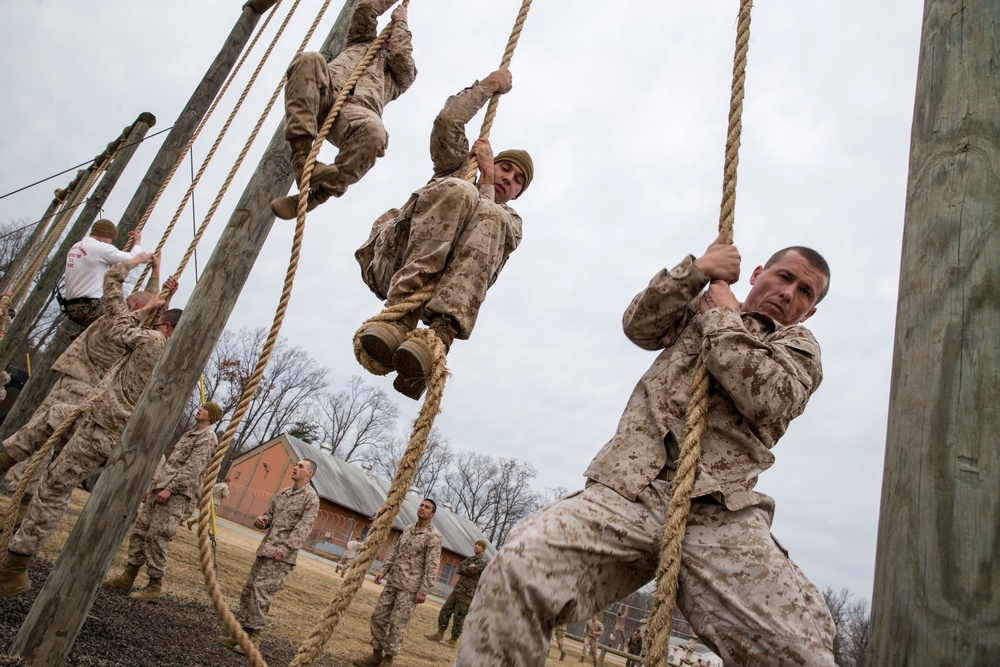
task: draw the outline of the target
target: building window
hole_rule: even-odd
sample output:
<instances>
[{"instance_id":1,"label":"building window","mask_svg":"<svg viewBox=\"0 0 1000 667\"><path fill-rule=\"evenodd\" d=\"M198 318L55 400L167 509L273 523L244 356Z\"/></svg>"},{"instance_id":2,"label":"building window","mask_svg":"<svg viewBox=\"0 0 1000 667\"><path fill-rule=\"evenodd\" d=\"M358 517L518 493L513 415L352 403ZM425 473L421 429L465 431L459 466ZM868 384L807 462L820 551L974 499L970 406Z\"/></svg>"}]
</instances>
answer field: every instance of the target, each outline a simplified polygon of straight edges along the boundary
<instances>
[{"instance_id":1,"label":"building window","mask_svg":"<svg viewBox=\"0 0 1000 667\"><path fill-rule=\"evenodd\" d=\"M452 578L456 570L455 565L448 563L444 563L441 567L438 583L445 585L450 587Z\"/></svg>"}]
</instances>

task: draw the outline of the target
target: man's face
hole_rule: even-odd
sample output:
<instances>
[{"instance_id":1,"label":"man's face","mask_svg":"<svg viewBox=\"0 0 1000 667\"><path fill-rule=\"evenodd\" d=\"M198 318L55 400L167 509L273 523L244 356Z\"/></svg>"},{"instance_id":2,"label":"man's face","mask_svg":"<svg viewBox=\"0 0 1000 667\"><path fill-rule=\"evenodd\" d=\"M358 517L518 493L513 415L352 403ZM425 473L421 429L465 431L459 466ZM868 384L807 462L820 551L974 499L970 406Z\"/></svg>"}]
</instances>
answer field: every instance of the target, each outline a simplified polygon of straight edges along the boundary
<instances>
[{"instance_id":1,"label":"man's face","mask_svg":"<svg viewBox=\"0 0 1000 667\"><path fill-rule=\"evenodd\" d=\"M291 477L293 481L308 480L313 476L314 472L308 462L304 460L301 460L292 467Z\"/></svg>"},{"instance_id":2,"label":"man's face","mask_svg":"<svg viewBox=\"0 0 1000 667\"><path fill-rule=\"evenodd\" d=\"M167 322L161 318L157 323L155 327L159 332L163 334L165 338L169 339L172 335L173 327L169 322Z\"/></svg>"},{"instance_id":3,"label":"man's face","mask_svg":"<svg viewBox=\"0 0 1000 667\"><path fill-rule=\"evenodd\" d=\"M484 550L484 548L482 544L477 543L474 548L475 555L478 556L482 554Z\"/></svg>"},{"instance_id":4,"label":"man's face","mask_svg":"<svg viewBox=\"0 0 1000 667\"><path fill-rule=\"evenodd\" d=\"M419 519L429 519L434 516L435 512L434 505L425 500L420 503L418 508L417 515Z\"/></svg>"},{"instance_id":5,"label":"man's face","mask_svg":"<svg viewBox=\"0 0 1000 667\"><path fill-rule=\"evenodd\" d=\"M209 421L209 417L208 412L204 405L201 405L196 411L195 415L196 421Z\"/></svg>"},{"instance_id":6,"label":"man's face","mask_svg":"<svg viewBox=\"0 0 1000 667\"><path fill-rule=\"evenodd\" d=\"M821 272L795 251L789 251L783 258L768 268L757 266L750 278L751 289L744 303L744 311L762 313L787 326L800 323L812 316L816 309L815 307L828 280Z\"/></svg>"},{"instance_id":7,"label":"man's face","mask_svg":"<svg viewBox=\"0 0 1000 667\"><path fill-rule=\"evenodd\" d=\"M499 203L506 203L516 198L520 193L524 186L525 178L521 168L511 162L504 160L495 163L495 201Z\"/></svg>"}]
</instances>

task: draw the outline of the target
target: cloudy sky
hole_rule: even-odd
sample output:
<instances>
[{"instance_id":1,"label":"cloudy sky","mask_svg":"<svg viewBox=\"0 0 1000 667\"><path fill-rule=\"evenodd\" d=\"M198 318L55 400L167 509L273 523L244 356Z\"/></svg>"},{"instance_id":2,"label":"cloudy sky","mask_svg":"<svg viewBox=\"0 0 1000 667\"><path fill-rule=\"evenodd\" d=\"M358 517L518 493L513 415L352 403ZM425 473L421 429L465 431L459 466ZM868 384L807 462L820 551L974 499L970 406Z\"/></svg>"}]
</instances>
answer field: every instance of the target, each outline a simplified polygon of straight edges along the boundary
<instances>
[{"instance_id":1,"label":"cloudy sky","mask_svg":"<svg viewBox=\"0 0 1000 667\"><path fill-rule=\"evenodd\" d=\"M524 240L490 293L471 340L457 342L448 360L452 372L438 426L456 448L530 460L539 470L538 487L579 488L587 462L612 433L632 386L654 357L623 337L620 321L625 306L657 270L703 250L716 235L737 2L535 1L513 62L514 90L502 99L492 137L495 148L524 147L535 157L536 181L516 205L524 220ZM757 486L778 501L774 532L813 581L871 596L907 166L921 11L917 0L770 1L754 7L736 213L736 242L744 258L742 297L750 271L779 246L810 245L825 254L833 269L832 291L809 323L824 348L825 382L776 449L777 462ZM151 133L170 127L239 16L240 2L184 0L158 4L111 0L99 3L42 0L0 5L0 87L6 94L0 109L0 195L86 161L146 110L158 117ZM334 388L364 371L352 357L351 335L381 305L360 280L353 254L382 210L399 205L431 175L427 143L431 121L447 96L498 67L519 1L413 0L409 15L419 76L410 91L386 110L390 150L360 185L310 215L299 274L283 334L329 368ZM320 5L304 0L197 192L194 209L199 223ZM228 326L269 326L280 291L293 225L277 221ZM200 252L201 267L281 116L275 108L222 206ZM37 221L66 175L0 200L0 220ZM162 135L144 144L103 212L117 220L159 146ZM150 247L156 242L190 182L187 164L146 226ZM175 266L192 236L190 208L166 249L165 267ZM196 170L236 98L232 91L193 151ZM335 0L311 43L318 48L340 8ZM181 304L195 281L192 266L182 278ZM368 378L392 394L390 379ZM398 397L408 417L417 404ZM278 8L280 19L293 3L284 0ZM263 42L249 59L257 63Z\"/></svg>"}]
</instances>

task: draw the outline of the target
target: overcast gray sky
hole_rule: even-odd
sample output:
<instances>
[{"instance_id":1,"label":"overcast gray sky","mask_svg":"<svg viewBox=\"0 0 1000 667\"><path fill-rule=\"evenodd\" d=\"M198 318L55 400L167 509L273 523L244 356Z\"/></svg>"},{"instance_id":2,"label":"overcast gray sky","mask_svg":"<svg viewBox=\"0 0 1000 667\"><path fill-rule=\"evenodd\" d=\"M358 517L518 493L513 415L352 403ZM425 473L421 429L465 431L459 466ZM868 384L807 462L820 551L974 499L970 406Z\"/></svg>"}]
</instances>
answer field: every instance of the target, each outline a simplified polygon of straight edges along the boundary
<instances>
[{"instance_id":1,"label":"overcast gray sky","mask_svg":"<svg viewBox=\"0 0 1000 667\"><path fill-rule=\"evenodd\" d=\"M455 448L529 460L539 469L538 487L579 488L587 462L612 433L632 387L654 356L633 346L620 331L622 310L655 272L705 248L716 232L738 2L535 1L513 61L514 90L502 99L492 137L495 148L525 147L535 158L536 180L516 205L524 220L524 241L489 294L471 341L458 341L448 359L452 373L437 424ZM774 532L813 581L871 595L921 4L915 0L771 1L753 8L734 240L744 256L743 280L735 289L743 297L749 272L779 246L808 244L826 255L833 269L832 290L809 323L824 348L825 382L776 448L777 463L757 485L778 501ZM0 113L0 195L89 159L145 110L158 117L153 132L170 127L239 16L240 2L37 1L0 3L0 87L6 94ZM413 0L409 14L419 75L410 91L386 109L390 148L362 184L310 215L300 271L283 334L331 369L334 388L358 373L393 394L390 378L369 378L351 354L351 335L381 305L360 280L353 254L381 211L400 204L431 175L427 146L430 123L447 96L498 67L519 1ZM320 4L305 0L196 195L196 212L203 215ZM228 326L270 326L284 274L293 225L278 220ZM37 220L67 175L0 201L0 220ZM274 110L202 246L201 267L280 117ZM163 137L144 145L103 212L119 218ZM145 245L154 246L189 184L187 166L150 218ZM164 267L176 266L191 237L191 210L167 246ZM196 169L226 116L220 111L194 149ZM335 0L311 44L318 48L340 8ZM182 279L181 304L194 283L191 267ZM407 415L414 415L418 404L397 397Z\"/></svg>"}]
</instances>

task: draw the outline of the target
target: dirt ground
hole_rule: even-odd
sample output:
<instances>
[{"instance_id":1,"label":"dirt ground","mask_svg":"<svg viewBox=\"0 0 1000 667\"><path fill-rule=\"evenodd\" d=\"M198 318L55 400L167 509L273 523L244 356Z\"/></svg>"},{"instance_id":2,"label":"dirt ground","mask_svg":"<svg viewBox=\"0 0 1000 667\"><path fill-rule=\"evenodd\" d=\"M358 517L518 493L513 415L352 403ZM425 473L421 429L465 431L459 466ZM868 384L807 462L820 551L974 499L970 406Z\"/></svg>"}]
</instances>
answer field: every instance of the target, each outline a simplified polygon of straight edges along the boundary
<instances>
[{"instance_id":1,"label":"dirt ground","mask_svg":"<svg viewBox=\"0 0 1000 667\"><path fill-rule=\"evenodd\" d=\"M198 559L197 534L181 527L170 550L163 595L159 603L143 604L121 593L101 589L65 664L71 667L219 667L247 665L247 660L215 641L224 629L205 591ZM289 665L303 639L307 636L342 580L329 561L300 554L298 563L270 610L272 625L264 632L260 651L269 665ZM41 555L29 567L33 590L18 597L0 600L0 652L7 650L88 495L80 490L75 493L69 512ZM314 663L319 667L348 667L353 659L369 652L368 619L381 588L368 579L340 623L324 654ZM218 577L224 594L233 610L262 534L220 521L217 555ZM423 634L436 631L436 619L442 601L433 599L418 607L404 640L403 649L395 664L405 667L445 667L454 661L456 649L424 639ZM117 556L110 572L117 573L125 564L124 544ZM15 658L0 655L0 667L26 664ZM566 661L578 659L579 645L572 645ZM551 650L547 666L557 667L558 651ZM136 581L137 587L145 584L144 570Z\"/></svg>"}]
</instances>

